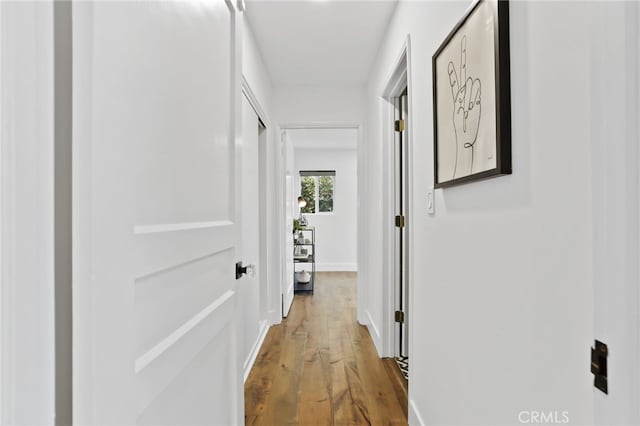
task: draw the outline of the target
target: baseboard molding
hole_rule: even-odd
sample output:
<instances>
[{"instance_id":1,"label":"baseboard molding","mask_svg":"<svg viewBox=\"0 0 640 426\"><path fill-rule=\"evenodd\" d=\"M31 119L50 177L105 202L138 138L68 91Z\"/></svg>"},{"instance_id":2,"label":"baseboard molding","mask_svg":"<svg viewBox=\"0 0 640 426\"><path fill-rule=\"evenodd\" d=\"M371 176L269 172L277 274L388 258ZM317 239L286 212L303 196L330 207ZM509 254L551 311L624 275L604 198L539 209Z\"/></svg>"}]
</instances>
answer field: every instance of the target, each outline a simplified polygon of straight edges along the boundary
<instances>
[{"instance_id":1,"label":"baseboard molding","mask_svg":"<svg viewBox=\"0 0 640 426\"><path fill-rule=\"evenodd\" d=\"M281 309L277 310L273 310L269 311L268 317L271 325L281 324L282 320L282 314Z\"/></svg>"},{"instance_id":2,"label":"baseboard molding","mask_svg":"<svg viewBox=\"0 0 640 426\"><path fill-rule=\"evenodd\" d=\"M260 349L264 341L270 327L268 322L265 320L260 323L260 332L256 341L248 357L243 366L244 372L244 381L245 383L258 355Z\"/></svg>"},{"instance_id":3,"label":"baseboard molding","mask_svg":"<svg viewBox=\"0 0 640 426\"><path fill-rule=\"evenodd\" d=\"M356 263L317 263L316 266L316 271L325 272L333 271L340 272L346 271L349 272L357 272L358 268Z\"/></svg>"},{"instance_id":4,"label":"baseboard molding","mask_svg":"<svg viewBox=\"0 0 640 426\"><path fill-rule=\"evenodd\" d=\"M365 314L360 310L358 310L357 315L357 320L360 325L367 326L368 324L368 320Z\"/></svg>"},{"instance_id":5,"label":"baseboard molding","mask_svg":"<svg viewBox=\"0 0 640 426\"><path fill-rule=\"evenodd\" d=\"M371 336L377 351L379 357L383 353L381 344L382 346L381 336L379 331L375 324L371 315L369 311L366 311L367 323L366 325L368 328Z\"/></svg>"},{"instance_id":6,"label":"baseboard molding","mask_svg":"<svg viewBox=\"0 0 640 426\"><path fill-rule=\"evenodd\" d=\"M288 291L288 292L283 298L282 304L283 302L282 309L283 309L282 316L284 318L288 317L290 310L292 306L295 295L295 292L293 284Z\"/></svg>"},{"instance_id":7,"label":"baseboard molding","mask_svg":"<svg viewBox=\"0 0 640 426\"><path fill-rule=\"evenodd\" d=\"M414 401L415 400L410 400L409 403L409 416L408 422L410 426L420 426L425 425L425 424L422 417L419 412Z\"/></svg>"}]
</instances>

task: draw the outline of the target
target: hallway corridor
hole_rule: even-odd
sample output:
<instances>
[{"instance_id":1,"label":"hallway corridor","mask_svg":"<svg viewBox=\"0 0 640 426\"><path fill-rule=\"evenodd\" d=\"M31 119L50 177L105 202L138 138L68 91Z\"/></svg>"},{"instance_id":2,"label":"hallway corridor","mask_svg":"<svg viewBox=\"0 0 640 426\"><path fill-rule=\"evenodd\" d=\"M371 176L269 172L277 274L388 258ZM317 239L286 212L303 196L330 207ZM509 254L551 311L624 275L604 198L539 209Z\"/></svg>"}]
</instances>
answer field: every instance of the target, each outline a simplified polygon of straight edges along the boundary
<instances>
[{"instance_id":1,"label":"hallway corridor","mask_svg":"<svg viewBox=\"0 0 640 426\"><path fill-rule=\"evenodd\" d=\"M640 425L640 0L613 1L475 0L0 0L0 426L374 425L455 426L562 424L569 426Z\"/></svg>"},{"instance_id":2,"label":"hallway corridor","mask_svg":"<svg viewBox=\"0 0 640 426\"><path fill-rule=\"evenodd\" d=\"M400 425L407 424L406 401L401 406L402 392L395 390L383 360L379 359L367 329L356 322L356 273L318 273L316 292L313 296L296 296L289 315L282 323L271 328L245 385L245 419L247 425L281 425L285 424L314 425Z\"/></svg>"}]
</instances>

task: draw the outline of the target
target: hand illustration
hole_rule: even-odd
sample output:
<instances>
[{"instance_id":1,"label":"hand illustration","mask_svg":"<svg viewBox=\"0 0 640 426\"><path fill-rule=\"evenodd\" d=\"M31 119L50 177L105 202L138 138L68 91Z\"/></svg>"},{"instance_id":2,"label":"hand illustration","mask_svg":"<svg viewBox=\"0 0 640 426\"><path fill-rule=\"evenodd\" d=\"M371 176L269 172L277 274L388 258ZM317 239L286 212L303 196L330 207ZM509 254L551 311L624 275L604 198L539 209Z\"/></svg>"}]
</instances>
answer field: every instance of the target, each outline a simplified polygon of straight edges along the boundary
<instances>
[{"instance_id":1,"label":"hand illustration","mask_svg":"<svg viewBox=\"0 0 640 426\"><path fill-rule=\"evenodd\" d=\"M477 78L467 77L466 60L466 36L463 36L461 43L460 76L457 74L454 64L450 61L448 65L448 73L454 104L453 121L456 139L456 160L453 174L453 178L465 176L472 173L473 163L474 146L477 138L481 115L481 81Z\"/></svg>"}]
</instances>

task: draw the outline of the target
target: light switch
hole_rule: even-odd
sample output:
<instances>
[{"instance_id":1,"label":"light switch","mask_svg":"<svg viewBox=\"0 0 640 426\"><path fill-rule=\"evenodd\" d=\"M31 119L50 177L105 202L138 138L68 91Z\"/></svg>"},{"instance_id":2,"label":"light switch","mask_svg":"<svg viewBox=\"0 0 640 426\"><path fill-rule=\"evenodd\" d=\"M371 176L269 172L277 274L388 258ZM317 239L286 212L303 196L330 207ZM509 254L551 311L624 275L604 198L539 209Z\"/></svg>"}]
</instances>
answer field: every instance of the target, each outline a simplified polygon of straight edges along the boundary
<instances>
[{"instance_id":1,"label":"light switch","mask_svg":"<svg viewBox=\"0 0 640 426\"><path fill-rule=\"evenodd\" d=\"M434 202L434 191L435 190L431 189L427 192L427 212L432 215L435 213Z\"/></svg>"}]
</instances>

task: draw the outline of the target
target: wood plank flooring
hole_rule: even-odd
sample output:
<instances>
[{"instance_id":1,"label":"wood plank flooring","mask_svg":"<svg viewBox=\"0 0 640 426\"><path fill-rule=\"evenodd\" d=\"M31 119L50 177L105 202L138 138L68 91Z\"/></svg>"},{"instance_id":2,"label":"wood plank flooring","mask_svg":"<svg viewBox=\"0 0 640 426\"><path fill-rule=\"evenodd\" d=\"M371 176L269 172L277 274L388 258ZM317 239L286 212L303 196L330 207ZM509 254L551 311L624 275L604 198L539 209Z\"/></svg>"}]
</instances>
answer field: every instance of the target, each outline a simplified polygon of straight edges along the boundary
<instances>
[{"instance_id":1,"label":"wood plank flooring","mask_svg":"<svg viewBox=\"0 0 640 426\"><path fill-rule=\"evenodd\" d=\"M394 382L383 361L378 357L367 328L356 322L356 273L317 273L314 295L296 295L289 316L281 324L271 327L245 385L245 421L247 425L407 425L406 388L402 389L402 382Z\"/></svg>"}]
</instances>

